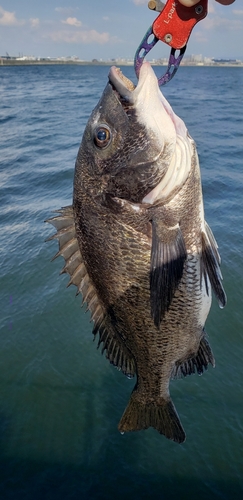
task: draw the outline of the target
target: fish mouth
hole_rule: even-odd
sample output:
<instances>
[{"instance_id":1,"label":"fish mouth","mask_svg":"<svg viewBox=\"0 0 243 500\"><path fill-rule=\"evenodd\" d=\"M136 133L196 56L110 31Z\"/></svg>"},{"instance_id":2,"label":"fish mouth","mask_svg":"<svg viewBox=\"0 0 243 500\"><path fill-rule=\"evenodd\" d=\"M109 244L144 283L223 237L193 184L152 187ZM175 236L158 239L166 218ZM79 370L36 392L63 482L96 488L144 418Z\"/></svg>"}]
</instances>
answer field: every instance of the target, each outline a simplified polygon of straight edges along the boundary
<instances>
[{"instance_id":1,"label":"fish mouth","mask_svg":"<svg viewBox=\"0 0 243 500\"><path fill-rule=\"evenodd\" d=\"M133 82L123 74L119 68L112 66L109 72L108 77L110 83L119 96L122 101L142 111L144 115L143 121L147 123L147 117L154 115L160 123L164 123L163 132L160 124L160 134L164 135L165 126L169 132L170 139L177 134L185 138L188 134L187 129L183 121L176 115L168 102L160 90L159 87L157 78L149 62L144 61L140 69L138 83L136 87Z\"/></svg>"},{"instance_id":2,"label":"fish mouth","mask_svg":"<svg viewBox=\"0 0 243 500\"><path fill-rule=\"evenodd\" d=\"M132 94L136 87L135 86L131 80L124 75L120 69L115 66L112 66L109 72L108 77L109 80L113 87L118 93L121 97L126 99L130 102L133 101L132 96Z\"/></svg>"},{"instance_id":3,"label":"fish mouth","mask_svg":"<svg viewBox=\"0 0 243 500\"><path fill-rule=\"evenodd\" d=\"M162 150L165 143L176 143L176 135L187 136L187 130L183 121L176 115L168 102L160 90L157 77L149 62L145 61L142 65L140 69L137 87L124 75L120 69L115 66L111 67L108 77L113 90L117 93L120 100L125 107L132 107L136 113L139 122L147 128L153 131Z\"/></svg>"},{"instance_id":4,"label":"fish mouth","mask_svg":"<svg viewBox=\"0 0 243 500\"><path fill-rule=\"evenodd\" d=\"M156 92L157 94L159 90L157 78L149 62L144 62L140 69L139 78L137 86L135 86L133 82L122 73L121 69L114 66L111 67L108 77L110 82L115 90L117 91L120 97L126 100L131 104L135 104L138 95L142 92L144 87L150 87L150 93L151 99Z\"/></svg>"},{"instance_id":5,"label":"fish mouth","mask_svg":"<svg viewBox=\"0 0 243 500\"><path fill-rule=\"evenodd\" d=\"M177 187L182 185L187 179L191 164L191 160L193 152L193 142L189 135L185 124L181 118L176 115L169 103L160 90L157 78L149 62L144 62L141 67L137 87L115 66L111 67L109 74L109 80L111 85L126 113L144 127L147 133L151 147L151 163L161 163L161 180L155 188L147 195L143 199L143 203L153 204L158 199L167 199L171 192Z\"/></svg>"}]
</instances>

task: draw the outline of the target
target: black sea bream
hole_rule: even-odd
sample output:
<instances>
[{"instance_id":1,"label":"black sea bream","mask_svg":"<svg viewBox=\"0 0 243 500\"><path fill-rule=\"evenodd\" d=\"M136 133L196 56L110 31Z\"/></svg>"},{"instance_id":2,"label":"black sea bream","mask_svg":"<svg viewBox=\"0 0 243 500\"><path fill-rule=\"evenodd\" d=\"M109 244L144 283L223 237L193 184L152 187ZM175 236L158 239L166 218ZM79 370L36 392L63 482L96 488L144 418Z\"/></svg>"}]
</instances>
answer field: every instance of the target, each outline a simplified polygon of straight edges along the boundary
<instances>
[{"instance_id":1,"label":"black sea bream","mask_svg":"<svg viewBox=\"0 0 243 500\"><path fill-rule=\"evenodd\" d=\"M94 324L93 333L97 334L109 361L129 377L136 376L136 384L118 427L121 432L145 429L152 426L168 438L180 443L184 441L185 434L169 393L170 379L197 372L201 374L210 362L214 366L214 358L205 333L204 326L211 304L211 288L222 308L227 301L221 283L220 260L215 239L204 218L199 162L195 145L184 123L173 111L159 89L157 79L149 63L144 63L141 69L137 88L116 68L111 68L107 85L87 124L76 161L74 184L73 205L60 210L57 216L49 220L57 229L56 237L59 242L59 253L65 260L64 272L70 273L72 283L77 286L89 308Z\"/></svg>"}]
</instances>

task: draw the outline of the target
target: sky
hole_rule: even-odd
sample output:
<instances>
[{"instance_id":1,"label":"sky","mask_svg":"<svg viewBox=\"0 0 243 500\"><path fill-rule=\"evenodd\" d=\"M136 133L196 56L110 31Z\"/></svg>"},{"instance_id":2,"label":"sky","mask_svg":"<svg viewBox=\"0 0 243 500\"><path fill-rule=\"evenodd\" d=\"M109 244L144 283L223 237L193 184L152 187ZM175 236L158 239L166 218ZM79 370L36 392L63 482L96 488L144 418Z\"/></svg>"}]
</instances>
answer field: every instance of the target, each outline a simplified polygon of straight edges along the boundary
<instances>
[{"instance_id":1,"label":"sky","mask_svg":"<svg viewBox=\"0 0 243 500\"><path fill-rule=\"evenodd\" d=\"M148 0L0 0L0 55L18 56L20 54L39 57L47 57L76 56L84 60L100 59L104 60L121 57L133 59L135 52L145 33L158 14L148 9ZM187 55L200 54L207 57L223 58L237 58L243 60L243 0L237 0L230 6L219 5L215 0L209 0L209 13L206 19L199 22L192 32L187 49ZM161 42L151 51L149 59L169 56L169 47Z\"/></svg>"}]
</instances>

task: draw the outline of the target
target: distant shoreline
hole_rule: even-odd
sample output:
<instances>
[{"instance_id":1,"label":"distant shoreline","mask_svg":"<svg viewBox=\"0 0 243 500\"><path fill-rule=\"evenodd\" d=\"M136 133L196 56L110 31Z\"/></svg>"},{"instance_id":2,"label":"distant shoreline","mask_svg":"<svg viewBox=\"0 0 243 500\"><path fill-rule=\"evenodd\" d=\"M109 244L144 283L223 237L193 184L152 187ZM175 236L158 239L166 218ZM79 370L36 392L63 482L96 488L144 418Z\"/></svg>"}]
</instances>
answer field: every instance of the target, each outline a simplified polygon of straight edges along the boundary
<instances>
[{"instance_id":1,"label":"distant shoreline","mask_svg":"<svg viewBox=\"0 0 243 500\"><path fill-rule=\"evenodd\" d=\"M117 60L115 61L99 61L95 62L91 61L77 61L69 60L71 61L55 60L18 60L4 59L0 59L0 66L16 66L45 65L72 65L95 66L109 66L113 65L128 66L133 66L133 63L129 63L122 61ZM235 63L219 62L201 63L183 61L180 66L193 67L236 67L243 68L243 62ZM167 66L167 64L162 63L157 63L151 62L151 66Z\"/></svg>"}]
</instances>

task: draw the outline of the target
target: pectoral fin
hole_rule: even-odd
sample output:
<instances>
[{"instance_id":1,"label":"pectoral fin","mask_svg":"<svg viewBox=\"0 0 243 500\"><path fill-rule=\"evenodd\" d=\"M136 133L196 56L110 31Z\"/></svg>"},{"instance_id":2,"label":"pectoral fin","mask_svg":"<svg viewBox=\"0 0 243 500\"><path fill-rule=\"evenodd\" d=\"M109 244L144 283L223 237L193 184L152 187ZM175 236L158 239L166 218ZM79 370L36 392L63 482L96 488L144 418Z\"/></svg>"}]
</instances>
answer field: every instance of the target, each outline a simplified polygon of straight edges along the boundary
<instances>
[{"instance_id":1,"label":"pectoral fin","mask_svg":"<svg viewBox=\"0 0 243 500\"><path fill-rule=\"evenodd\" d=\"M206 289L208 293L207 279L209 279L214 293L218 301L220 307L223 308L226 304L226 295L222 285L222 275L220 269L220 262L221 262L216 241L210 228L206 222L205 224L205 232L202 232L202 248L201 269L201 273L204 277L206 285Z\"/></svg>"},{"instance_id":2,"label":"pectoral fin","mask_svg":"<svg viewBox=\"0 0 243 500\"><path fill-rule=\"evenodd\" d=\"M152 246L151 255L150 286L151 312L155 325L158 329L165 313L169 308L175 292L179 284L183 274L183 269L187 254L183 237L179 224L173 227L169 228L152 220Z\"/></svg>"}]
</instances>

